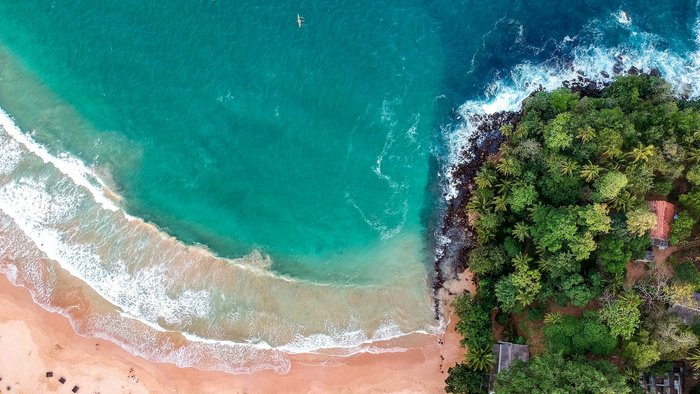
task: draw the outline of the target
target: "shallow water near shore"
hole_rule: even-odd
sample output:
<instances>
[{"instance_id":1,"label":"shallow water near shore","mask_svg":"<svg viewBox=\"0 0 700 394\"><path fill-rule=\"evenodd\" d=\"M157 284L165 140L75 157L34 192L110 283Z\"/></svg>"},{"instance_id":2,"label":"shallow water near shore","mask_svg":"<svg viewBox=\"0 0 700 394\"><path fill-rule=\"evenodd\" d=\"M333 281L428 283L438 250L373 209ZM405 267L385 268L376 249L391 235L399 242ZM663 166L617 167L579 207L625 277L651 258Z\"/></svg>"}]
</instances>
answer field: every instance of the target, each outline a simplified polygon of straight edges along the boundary
<instances>
[{"instance_id":1,"label":"shallow water near shore","mask_svg":"<svg viewBox=\"0 0 700 394\"><path fill-rule=\"evenodd\" d=\"M293 9L256 2L198 2L178 7L158 7L137 2L74 2L70 4L0 1L0 106L8 113L0 116L0 233L3 237L1 270L15 282L29 288L37 302L68 315L79 333L107 338L146 358L235 373L267 369L288 371L288 353L313 352L334 356L373 351L399 351L409 343L376 347L373 343L409 334L422 335L440 331L431 300L432 264L436 211L454 192L446 175L473 129L469 115L517 109L521 100L537 87L555 88L581 74L601 82L632 66L659 69L682 95L699 96L698 7L694 2L577 3L565 8L549 3L410 2L398 7L388 2L300 4ZM297 12L306 17L303 29L295 26Z\"/></svg>"}]
</instances>

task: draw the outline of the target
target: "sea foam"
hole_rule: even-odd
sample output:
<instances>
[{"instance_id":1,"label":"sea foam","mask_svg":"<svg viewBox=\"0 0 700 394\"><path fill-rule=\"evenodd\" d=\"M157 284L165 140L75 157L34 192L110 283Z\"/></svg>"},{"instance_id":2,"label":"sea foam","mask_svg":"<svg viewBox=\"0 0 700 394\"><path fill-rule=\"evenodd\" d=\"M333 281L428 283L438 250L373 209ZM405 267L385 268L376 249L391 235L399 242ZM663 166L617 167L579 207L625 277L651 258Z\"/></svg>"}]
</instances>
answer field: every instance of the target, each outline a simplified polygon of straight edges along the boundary
<instances>
[{"instance_id":1,"label":"sea foam","mask_svg":"<svg viewBox=\"0 0 700 394\"><path fill-rule=\"evenodd\" d=\"M0 112L0 228L3 234L1 271L14 283L29 289L35 301L48 310L66 315L78 334L107 339L144 358L183 366L245 374L267 368L284 374L290 367L289 354L313 353L329 357L342 357L362 352L404 351L407 347L376 345L390 339L435 332L440 329L430 323L430 303L427 288L423 294L403 293L415 285L399 279L383 288L318 284L278 275L269 270L270 258L256 251L239 259L223 259L198 246L188 246L138 218L130 216L123 210L102 181L81 161L68 155L55 155L20 130L6 113ZM389 310L425 309L425 316L393 317L374 305L378 299ZM404 272L396 278L420 278L422 273Z\"/></svg>"}]
</instances>

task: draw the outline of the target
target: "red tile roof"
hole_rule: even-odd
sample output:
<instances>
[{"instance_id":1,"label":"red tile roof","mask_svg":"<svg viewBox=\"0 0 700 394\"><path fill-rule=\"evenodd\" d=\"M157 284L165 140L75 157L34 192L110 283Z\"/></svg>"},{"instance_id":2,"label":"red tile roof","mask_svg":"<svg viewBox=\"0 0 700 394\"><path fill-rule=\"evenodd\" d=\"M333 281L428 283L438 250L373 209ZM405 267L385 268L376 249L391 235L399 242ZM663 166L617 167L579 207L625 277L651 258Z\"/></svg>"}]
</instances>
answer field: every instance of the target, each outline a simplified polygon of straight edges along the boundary
<instances>
[{"instance_id":1,"label":"red tile roof","mask_svg":"<svg viewBox=\"0 0 700 394\"><path fill-rule=\"evenodd\" d=\"M655 229L650 232L651 237L659 239L668 240L670 232L670 226L673 221L675 206L667 201L656 200L654 201L650 201L649 204L651 211L655 213L657 218L657 224Z\"/></svg>"}]
</instances>

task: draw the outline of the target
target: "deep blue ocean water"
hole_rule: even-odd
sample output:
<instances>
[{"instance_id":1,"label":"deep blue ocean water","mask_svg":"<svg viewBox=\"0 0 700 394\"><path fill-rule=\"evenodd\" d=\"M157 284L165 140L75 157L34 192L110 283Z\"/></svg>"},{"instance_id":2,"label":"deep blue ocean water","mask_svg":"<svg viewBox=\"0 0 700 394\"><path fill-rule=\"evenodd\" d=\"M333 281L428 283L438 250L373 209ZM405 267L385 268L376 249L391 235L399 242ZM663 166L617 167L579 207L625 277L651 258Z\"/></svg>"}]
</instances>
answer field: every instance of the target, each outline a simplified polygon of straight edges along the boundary
<instances>
[{"instance_id":1,"label":"deep blue ocean water","mask_svg":"<svg viewBox=\"0 0 700 394\"><path fill-rule=\"evenodd\" d=\"M83 280L86 294L105 300L101 317L129 316L150 328L157 326L210 339L239 342L243 353L224 357L218 343L190 342L213 358L207 368L250 372L249 364L230 366L231 360L259 360L250 343L296 351L341 346L346 349L434 326L430 284L434 248L440 210L451 193L447 172L472 127L468 115L514 109L536 87L555 88L580 73L601 81L617 67L658 68L680 94L700 97L699 5L692 1L428 1L285 2L204 0L163 3L130 0L74 1L0 1L0 105L37 144L16 134L0 135L0 230L11 235L16 261L32 261L31 265L0 266L0 270L33 290L38 302L62 307L57 293ZM185 362L175 356L150 353L120 337L115 319L90 328L145 357L198 366L201 360ZM105 193L131 216L126 217L99 198L89 203L87 189L95 197L83 175L111 189ZM276 352L262 367L283 370L289 366ZM240 260L216 260L198 248L187 248L164 233L188 245L203 245L218 256ZM79 158L90 170L65 166ZM143 218L165 232L159 232L133 218ZM297 13L305 19L302 28L297 27Z\"/></svg>"}]
</instances>

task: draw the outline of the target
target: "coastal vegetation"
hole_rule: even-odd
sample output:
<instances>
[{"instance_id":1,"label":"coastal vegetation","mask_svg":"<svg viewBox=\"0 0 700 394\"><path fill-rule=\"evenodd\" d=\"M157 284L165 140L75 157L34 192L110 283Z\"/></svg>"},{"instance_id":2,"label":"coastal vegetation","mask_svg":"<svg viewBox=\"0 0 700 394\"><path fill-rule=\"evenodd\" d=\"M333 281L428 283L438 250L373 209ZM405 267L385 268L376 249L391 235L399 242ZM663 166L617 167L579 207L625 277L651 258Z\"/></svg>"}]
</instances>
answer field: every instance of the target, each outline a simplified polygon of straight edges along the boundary
<instances>
[{"instance_id":1,"label":"coastal vegetation","mask_svg":"<svg viewBox=\"0 0 700 394\"><path fill-rule=\"evenodd\" d=\"M700 287L696 256L700 254L693 240L700 211L700 104L675 98L669 85L660 77L645 75L625 75L598 91L585 93L571 89L538 92L524 101L521 112L499 130L505 139L499 150L483 163L469 190L470 197L465 205L474 244L465 263L478 279L478 293L460 296L454 304L459 321L457 328L469 353L464 362L450 369L446 390L455 393L486 393L494 357L491 350L498 339L530 345L530 362L517 361L496 376L492 384L497 393L563 392L572 393L621 393L638 391L641 374L666 372L673 361L686 360L688 369L700 367L699 328L694 317L700 307L692 296ZM674 204L666 241L671 245L663 252L655 248L654 259L643 259L652 248L650 232L664 225L652 208L652 200Z\"/></svg>"}]
</instances>

